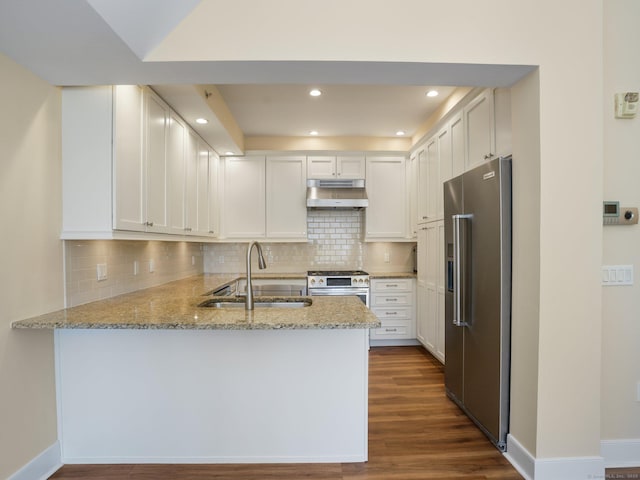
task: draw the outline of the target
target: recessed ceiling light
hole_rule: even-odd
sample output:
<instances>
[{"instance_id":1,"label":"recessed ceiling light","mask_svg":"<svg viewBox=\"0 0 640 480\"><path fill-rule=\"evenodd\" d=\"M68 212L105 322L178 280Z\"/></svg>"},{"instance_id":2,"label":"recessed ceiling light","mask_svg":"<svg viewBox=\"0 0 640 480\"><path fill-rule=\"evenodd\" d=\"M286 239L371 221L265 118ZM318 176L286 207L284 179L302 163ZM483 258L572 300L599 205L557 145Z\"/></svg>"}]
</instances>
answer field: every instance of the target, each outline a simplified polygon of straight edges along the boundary
<instances>
[{"instance_id":1,"label":"recessed ceiling light","mask_svg":"<svg viewBox=\"0 0 640 480\"><path fill-rule=\"evenodd\" d=\"M396 132L396 136L404 136L405 134L405 132L401 130L399 130Z\"/></svg>"},{"instance_id":2,"label":"recessed ceiling light","mask_svg":"<svg viewBox=\"0 0 640 480\"><path fill-rule=\"evenodd\" d=\"M321 90L317 89L312 89L311 91L310 89L309 95L313 97L317 97L322 95L322 94Z\"/></svg>"},{"instance_id":3,"label":"recessed ceiling light","mask_svg":"<svg viewBox=\"0 0 640 480\"><path fill-rule=\"evenodd\" d=\"M435 90L431 90L426 93L427 98L428 97L434 97L438 96L439 92Z\"/></svg>"},{"instance_id":4,"label":"recessed ceiling light","mask_svg":"<svg viewBox=\"0 0 640 480\"><path fill-rule=\"evenodd\" d=\"M208 122L208 120L204 118L198 118L194 121L199 124L207 124Z\"/></svg>"},{"instance_id":5,"label":"recessed ceiling light","mask_svg":"<svg viewBox=\"0 0 640 480\"><path fill-rule=\"evenodd\" d=\"M224 153L226 154L224 155L234 155L234 152L230 151L228 151Z\"/></svg>"},{"instance_id":6,"label":"recessed ceiling light","mask_svg":"<svg viewBox=\"0 0 640 480\"><path fill-rule=\"evenodd\" d=\"M314 130L313 130L309 132L309 135L316 136L318 135L318 131Z\"/></svg>"}]
</instances>

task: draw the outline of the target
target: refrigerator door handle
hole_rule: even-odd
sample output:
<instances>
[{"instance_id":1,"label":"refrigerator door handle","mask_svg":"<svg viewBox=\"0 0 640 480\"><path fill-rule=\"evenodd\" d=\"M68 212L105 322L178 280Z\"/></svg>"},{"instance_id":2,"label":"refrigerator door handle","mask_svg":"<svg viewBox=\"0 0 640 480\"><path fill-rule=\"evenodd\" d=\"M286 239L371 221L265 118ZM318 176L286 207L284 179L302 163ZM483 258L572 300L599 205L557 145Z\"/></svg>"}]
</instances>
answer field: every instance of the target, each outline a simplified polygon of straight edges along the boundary
<instances>
[{"instance_id":1,"label":"refrigerator door handle","mask_svg":"<svg viewBox=\"0 0 640 480\"><path fill-rule=\"evenodd\" d=\"M460 229L461 221L472 218L472 214L457 214L452 216L453 232L453 320L453 325L460 327L466 326L466 323L462 317L462 307L461 303L462 299L461 290L461 266L464 260L462 257L462 241L460 235Z\"/></svg>"}]
</instances>

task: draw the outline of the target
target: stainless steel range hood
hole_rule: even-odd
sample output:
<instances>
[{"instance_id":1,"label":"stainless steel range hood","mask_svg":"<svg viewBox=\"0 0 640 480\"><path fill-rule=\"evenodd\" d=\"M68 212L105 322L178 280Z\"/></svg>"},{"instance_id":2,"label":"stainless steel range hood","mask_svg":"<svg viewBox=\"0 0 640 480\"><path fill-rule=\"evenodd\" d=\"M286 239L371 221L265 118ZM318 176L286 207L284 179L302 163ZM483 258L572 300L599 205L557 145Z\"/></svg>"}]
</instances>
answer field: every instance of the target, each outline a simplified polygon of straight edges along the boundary
<instances>
[{"instance_id":1,"label":"stainless steel range hood","mask_svg":"<svg viewBox=\"0 0 640 480\"><path fill-rule=\"evenodd\" d=\"M368 200L365 188L365 179L348 180L320 179L309 179L307 182L307 208L363 208L368 206Z\"/></svg>"}]
</instances>

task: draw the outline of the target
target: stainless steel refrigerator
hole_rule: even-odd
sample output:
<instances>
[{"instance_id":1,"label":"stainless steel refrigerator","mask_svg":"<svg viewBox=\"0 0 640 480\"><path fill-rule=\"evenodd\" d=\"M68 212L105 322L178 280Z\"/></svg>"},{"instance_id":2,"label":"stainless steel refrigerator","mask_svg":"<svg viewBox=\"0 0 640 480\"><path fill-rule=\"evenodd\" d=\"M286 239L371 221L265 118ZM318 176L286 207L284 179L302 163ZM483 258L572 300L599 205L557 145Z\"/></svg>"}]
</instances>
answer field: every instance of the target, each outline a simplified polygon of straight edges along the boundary
<instances>
[{"instance_id":1,"label":"stainless steel refrigerator","mask_svg":"<svg viewBox=\"0 0 640 480\"><path fill-rule=\"evenodd\" d=\"M446 257L445 262L447 285L445 300L445 383L447 395L467 414L500 450L505 451L509 417L510 335L511 313L511 156L494 159L444 183L444 210Z\"/></svg>"}]
</instances>

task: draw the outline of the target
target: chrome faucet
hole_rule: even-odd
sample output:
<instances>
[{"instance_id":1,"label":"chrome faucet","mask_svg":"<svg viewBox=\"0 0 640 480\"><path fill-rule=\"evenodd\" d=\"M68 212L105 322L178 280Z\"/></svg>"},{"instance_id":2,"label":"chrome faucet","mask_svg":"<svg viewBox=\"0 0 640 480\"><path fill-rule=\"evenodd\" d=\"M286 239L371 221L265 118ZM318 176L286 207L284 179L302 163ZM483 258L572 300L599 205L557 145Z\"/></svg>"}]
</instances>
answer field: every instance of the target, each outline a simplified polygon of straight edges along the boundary
<instances>
[{"instance_id":1,"label":"chrome faucet","mask_svg":"<svg viewBox=\"0 0 640 480\"><path fill-rule=\"evenodd\" d=\"M254 241L249 244L247 251L246 262L246 275L247 279L246 283L246 287L245 310L254 310L254 302L252 285L251 274L251 254L253 246L257 247L258 257L258 264L260 269L265 269L266 265L261 246L257 241Z\"/></svg>"}]
</instances>

